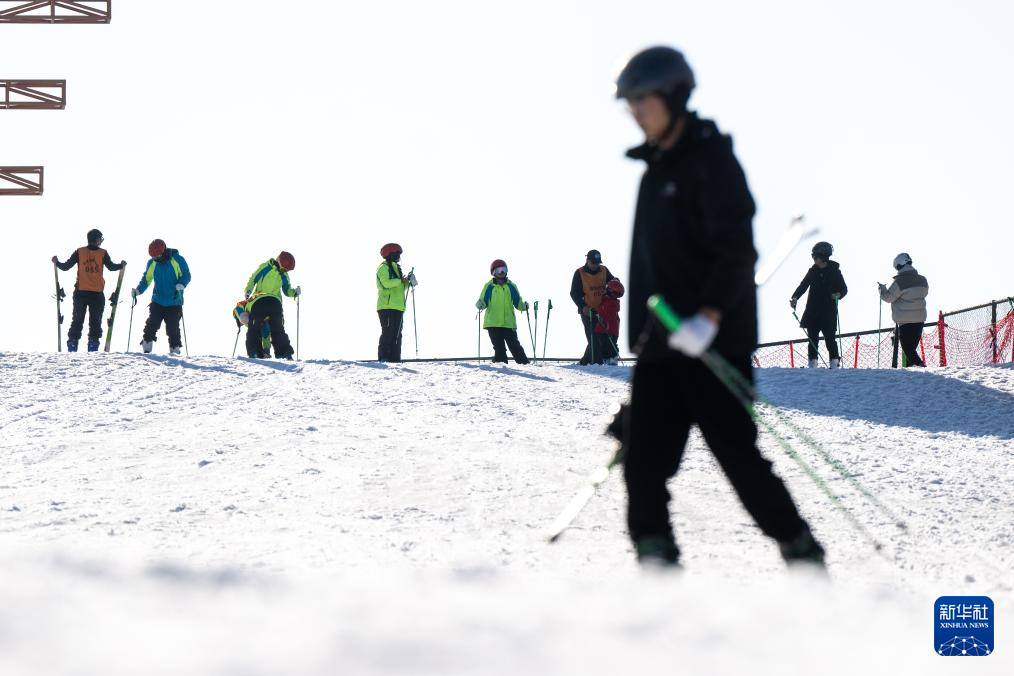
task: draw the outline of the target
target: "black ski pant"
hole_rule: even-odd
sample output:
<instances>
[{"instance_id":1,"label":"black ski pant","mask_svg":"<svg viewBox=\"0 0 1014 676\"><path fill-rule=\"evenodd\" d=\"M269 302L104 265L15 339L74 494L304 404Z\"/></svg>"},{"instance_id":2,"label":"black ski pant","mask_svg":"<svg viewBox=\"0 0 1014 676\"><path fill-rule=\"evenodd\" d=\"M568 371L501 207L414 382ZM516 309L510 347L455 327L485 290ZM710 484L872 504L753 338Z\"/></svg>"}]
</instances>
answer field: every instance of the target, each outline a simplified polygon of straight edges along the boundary
<instances>
[{"instance_id":1,"label":"black ski pant","mask_svg":"<svg viewBox=\"0 0 1014 676\"><path fill-rule=\"evenodd\" d=\"M262 335L265 324L269 330L275 358L286 359L293 355L293 349L290 340L285 331L283 310L281 300L272 296L266 296L258 299L249 310L249 316L248 329L245 343L248 356L252 358L267 358L271 356L262 349Z\"/></svg>"},{"instance_id":2,"label":"black ski pant","mask_svg":"<svg viewBox=\"0 0 1014 676\"><path fill-rule=\"evenodd\" d=\"M805 329L808 337L808 359L813 360L818 358L818 345L819 335L823 334L829 357L829 359L839 359L840 357L836 338L837 328L837 317L833 315L830 317L824 318L814 325L810 326Z\"/></svg>"},{"instance_id":3,"label":"black ski pant","mask_svg":"<svg viewBox=\"0 0 1014 676\"><path fill-rule=\"evenodd\" d=\"M402 331L404 311L393 309L377 310L381 328L381 333L378 344L378 360L385 362L401 362Z\"/></svg>"},{"instance_id":4,"label":"black ski pant","mask_svg":"<svg viewBox=\"0 0 1014 676\"><path fill-rule=\"evenodd\" d=\"M601 357L595 341L594 326L593 320L594 314L594 310L590 319L588 312L580 313L581 318L587 343L586 348L580 362L582 364L601 363Z\"/></svg>"},{"instance_id":5,"label":"black ski pant","mask_svg":"<svg viewBox=\"0 0 1014 676\"><path fill-rule=\"evenodd\" d=\"M507 349L509 349L516 363L521 364L526 364L530 362L526 355L523 347L519 341L517 331L514 329L494 327L486 328L494 351L493 362L497 362L508 363L507 354Z\"/></svg>"},{"instance_id":6,"label":"black ski pant","mask_svg":"<svg viewBox=\"0 0 1014 676\"><path fill-rule=\"evenodd\" d=\"M98 342L102 336L103 332L101 323L104 311L105 295L100 292L75 290L72 297L73 301L72 318L67 337L69 341L79 341L81 337L86 310L89 316L89 325L88 338L89 342Z\"/></svg>"},{"instance_id":7,"label":"black ski pant","mask_svg":"<svg viewBox=\"0 0 1014 676\"><path fill-rule=\"evenodd\" d=\"M898 337L901 349L905 356L907 366L926 366L918 353L919 342L923 331L923 323L910 323L898 325Z\"/></svg>"},{"instance_id":8,"label":"black ski pant","mask_svg":"<svg viewBox=\"0 0 1014 676\"><path fill-rule=\"evenodd\" d=\"M594 345L594 361L589 363L603 364L604 361L618 356L618 352L615 346L616 338L604 333L595 333L593 341Z\"/></svg>"},{"instance_id":9,"label":"black ski pant","mask_svg":"<svg viewBox=\"0 0 1014 676\"><path fill-rule=\"evenodd\" d=\"M142 342L155 342L157 332L164 321L170 348L179 348L183 346L180 330L180 325L183 309L181 305L171 306L164 306L152 301L149 305L149 316L145 323L142 335Z\"/></svg>"},{"instance_id":10,"label":"black ski pant","mask_svg":"<svg viewBox=\"0 0 1014 676\"><path fill-rule=\"evenodd\" d=\"M678 471L692 424L696 424L743 505L763 532L779 542L791 541L802 533L804 524L786 487L757 448L757 427L745 408L700 360L681 359L661 362L639 362L634 369L630 409L624 426L625 448L624 476L628 492L628 529L634 543L645 537L673 538L668 505L670 497L666 482ZM732 363L736 369L752 380L749 356ZM709 505L699 505L703 512Z\"/></svg>"}]
</instances>

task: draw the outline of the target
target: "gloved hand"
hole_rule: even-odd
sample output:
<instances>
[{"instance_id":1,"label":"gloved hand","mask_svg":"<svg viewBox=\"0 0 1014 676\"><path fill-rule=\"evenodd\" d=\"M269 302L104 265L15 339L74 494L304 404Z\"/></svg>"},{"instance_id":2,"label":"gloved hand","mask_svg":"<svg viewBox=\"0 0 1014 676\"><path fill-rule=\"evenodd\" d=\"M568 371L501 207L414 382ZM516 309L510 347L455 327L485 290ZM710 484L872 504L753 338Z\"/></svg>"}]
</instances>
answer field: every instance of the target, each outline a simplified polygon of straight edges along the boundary
<instances>
[{"instance_id":1,"label":"gloved hand","mask_svg":"<svg viewBox=\"0 0 1014 676\"><path fill-rule=\"evenodd\" d=\"M249 290L244 289L244 299L247 300L249 299L251 295L251 291Z\"/></svg>"},{"instance_id":2,"label":"gloved hand","mask_svg":"<svg viewBox=\"0 0 1014 676\"><path fill-rule=\"evenodd\" d=\"M183 292L185 288L184 284L178 283L177 283L174 289L178 292Z\"/></svg>"},{"instance_id":3,"label":"gloved hand","mask_svg":"<svg viewBox=\"0 0 1014 676\"><path fill-rule=\"evenodd\" d=\"M841 299L841 295L839 292L835 292L831 294L832 299L837 300Z\"/></svg>"},{"instance_id":4,"label":"gloved hand","mask_svg":"<svg viewBox=\"0 0 1014 676\"><path fill-rule=\"evenodd\" d=\"M682 323L679 329L669 335L668 344L671 349L679 351L690 357L698 357L706 351L710 346L718 332L718 324L710 319L700 314L696 314Z\"/></svg>"},{"instance_id":5,"label":"gloved hand","mask_svg":"<svg viewBox=\"0 0 1014 676\"><path fill-rule=\"evenodd\" d=\"M789 303L791 308L795 311L797 303L797 298L791 298Z\"/></svg>"},{"instance_id":6,"label":"gloved hand","mask_svg":"<svg viewBox=\"0 0 1014 676\"><path fill-rule=\"evenodd\" d=\"M298 286L293 289L294 295L294 296L298 298L301 294L301 288L302 287Z\"/></svg>"},{"instance_id":7,"label":"gloved hand","mask_svg":"<svg viewBox=\"0 0 1014 676\"><path fill-rule=\"evenodd\" d=\"M582 306L580 313L583 316L588 316L591 311L591 309L587 306Z\"/></svg>"},{"instance_id":8,"label":"gloved hand","mask_svg":"<svg viewBox=\"0 0 1014 676\"><path fill-rule=\"evenodd\" d=\"M407 279L410 285L410 286L415 287L418 283L416 277L413 272L408 275Z\"/></svg>"},{"instance_id":9,"label":"gloved hand","mask_svg":"<svg viewBox=\"0 0 1014 676\"><path fill-rule=\"evenodd\" d=\"M139 290L136 288L132 288L131 291L131 295L132 299L136 299L139 294Z\"/></svg>"},{"instance_id":10,"label":"gloved hand","mask_svg":"<svg viewBox=\"0 0 1014 676\"><path fill-rule=\"evenodd\" d=\"M529 309L529 304L527 301L523 301L523 309L526 313Z\"/></svg>"},{"instance_id":11,"label":"gloved hand","mask_svg":"<svg viewBox=\"0 0 1014 676\"><path fill-rule=\"evenodd\" d=\"M482 300L478 300L475 305L476 309L481 311L482 310L486 308L485 304Z\"/></svg>"},{"instance_id":12,"label":"gloved hand","mask_svg":"<svg viewBox=\"0 0 1014 676\"><path fill-rule=\"evenodd\" d=\"M55 264L59 262L58 259L58 257L54 255L51 260L51 262Z\"/></svg>"},{"instance_id":13,"label":"gloved hand","mask_svg":"<svg viewBox=\"0 0 1014 676\"><path fill-rule=\"evenodd\" d=\"M882 293L886 292L887 288L883 283L878 282L878 288L881 293Z\"/></svg>"},{"instance_id":14,"label":"gloved hand","mask_svg":"<svg viewBox=\"0 0 1014 676\"><path fill-rule=\"evenodd\" d=\"M126 261L125 260L121 260L120 262L120 266L122 267L126 265Z\"/></svg>"}]
</instances>

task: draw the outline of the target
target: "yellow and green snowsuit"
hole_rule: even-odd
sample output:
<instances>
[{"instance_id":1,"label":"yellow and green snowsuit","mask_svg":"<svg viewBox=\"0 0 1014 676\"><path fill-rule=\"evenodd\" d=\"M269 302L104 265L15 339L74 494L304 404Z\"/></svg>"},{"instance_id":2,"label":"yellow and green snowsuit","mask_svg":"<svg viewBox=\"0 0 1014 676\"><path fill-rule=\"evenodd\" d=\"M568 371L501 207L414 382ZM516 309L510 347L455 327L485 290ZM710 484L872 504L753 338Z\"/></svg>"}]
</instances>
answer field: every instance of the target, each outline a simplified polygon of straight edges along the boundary
<instances>
[{"instance_id":1,"label":"yellow and green snowsuit","mask_svg":"<svg viewBox=\"0 0 1014 676\"><path fill-rule=\"evenodd\" d=\"M508 279L502 285L491 279L483 288L479 298L485 308L485 317L482 328L500 328L517 329L517 324L514 309L524 312L524 302L516 285Z\"/></svg>"},{"instance_id":2,"label":"yellow and green snowsuit","mask_svg":"<svg viewBox=\"0 0 1014 676\"><path fill-rule=\"evenodd\" d=\"M396 310L404 312L406 307L405 289L410 283L403 279L401 268L397 262L384 261L378 266L376 275L377 299L377 310Z\"/></svg>"}]
</instances>

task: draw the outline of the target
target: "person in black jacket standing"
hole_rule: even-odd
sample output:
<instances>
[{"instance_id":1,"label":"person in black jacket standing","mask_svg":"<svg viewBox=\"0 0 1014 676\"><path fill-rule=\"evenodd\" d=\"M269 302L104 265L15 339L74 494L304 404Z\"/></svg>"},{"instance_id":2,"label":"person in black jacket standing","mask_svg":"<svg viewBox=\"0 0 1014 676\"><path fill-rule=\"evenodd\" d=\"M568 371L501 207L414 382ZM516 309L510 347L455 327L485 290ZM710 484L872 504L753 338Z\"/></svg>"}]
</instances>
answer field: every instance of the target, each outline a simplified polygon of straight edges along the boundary
<instances>
[{"instance_id":1,"label":"person in black jacket standing","mask_svg":"<svg viewBox=\"0 0 1014 676\"><path fill-rule=\"evenodd\" d=\"M629 273L629 343L640 356L633 373L631 402L623 422L624 476L628 492L628 528L640 562L678 565L680 553L669 521L667 480L677 473L692 424L696 424L748 512L766 535L778 541L784 560L823 563L823 548L816 542L786 488L756 446L757 428L745 407L697 357L711 348L752 382L751 355L758 341L752 224L755 207L742 170L733 153L731 139L720 133L715 124L687 110L686 105L696 80L682 53L668 47L651 47L632 57L617 78L615 97L626 100L647 141L626 154L646 162L636 207ZM645 306L651 294L661 294L684 320L679 330L669 335Z\"/></svg>"},{"instance_id":2,"label":"person in black jacket standing","mask_svg":"<svg viewBox=\"0 0 1014 676\"><path fill-rule=\"evenodd\" d=\"M818 342L820 334L823 334L829 357L829 368L838 368L840 364L840 356L836 338L838 322L838 301L847 294L847 287L838 263L829 259L834 250L829 242L819 242L812 248L812 257L814 264L808 271L790 299L790 305L794 311L799 298L809 289L806 306L800 324L807 334L809 367L813 368L818 366Z\"/></svg>"}]
</instances>

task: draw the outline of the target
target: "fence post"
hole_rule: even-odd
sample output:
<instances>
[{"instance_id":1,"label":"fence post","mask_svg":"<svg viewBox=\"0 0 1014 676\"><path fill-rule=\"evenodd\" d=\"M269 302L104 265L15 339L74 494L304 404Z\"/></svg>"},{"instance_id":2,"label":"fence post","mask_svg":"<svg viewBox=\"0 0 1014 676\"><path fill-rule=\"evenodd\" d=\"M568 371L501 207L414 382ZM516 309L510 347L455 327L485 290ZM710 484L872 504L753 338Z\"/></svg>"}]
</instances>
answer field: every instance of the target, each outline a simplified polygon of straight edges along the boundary
<instances>
[{"instance_id":1,"label":"fence post","mask_svg":"<svg viewBox=\"0 0 1014 676\"><path fill-rule=\"evenodd\" d=\"M939 351L940 367L947 367L947 361L945 324L943 312L939 311L938 323L937 327L938 331Z\"/></svg>"},{"instance_id":2,"label":"fence post","mask_svg":"<svg viewBox=\"0 0 1014 676\"><path fill-rule=\"evenodd\" d=\"M924 366L926 363L925 352L924 348L923 335L921 333L919 343L920 353L920 357Z\"/></svg>"},{"instance_id":3,"label":"fence post","mask_svg":"<svg viewBox=\"0 0 1014 676\"><path fill-rule=\"evenodd\" d=\"M992 337L992 363L998 363L997 336L997 305L996 301L991 302L992 320L992 327L991 331Z\"/></svg>"},{"instance_id":4,"label":"fence post","mask_svg":"<svg viewBox=\"0 0 1014 676\"><path fill-rule=\"evenodd\" d=\"M795 368L794 361L794 350L792 342L790 341L788 345L789 350L790 354L790 368Z\"/></svg>"},{"instance_id":5,"label":"fence post","mask_svg":"<svg viewBox=\"0 0 1014 676\"><path fill-rule=\"evenodd\" d=\"M854 368L858 368L858 358L860 342L860 339L859 335L855 335L854 362Z\"/></svg>"}]
</instances>

